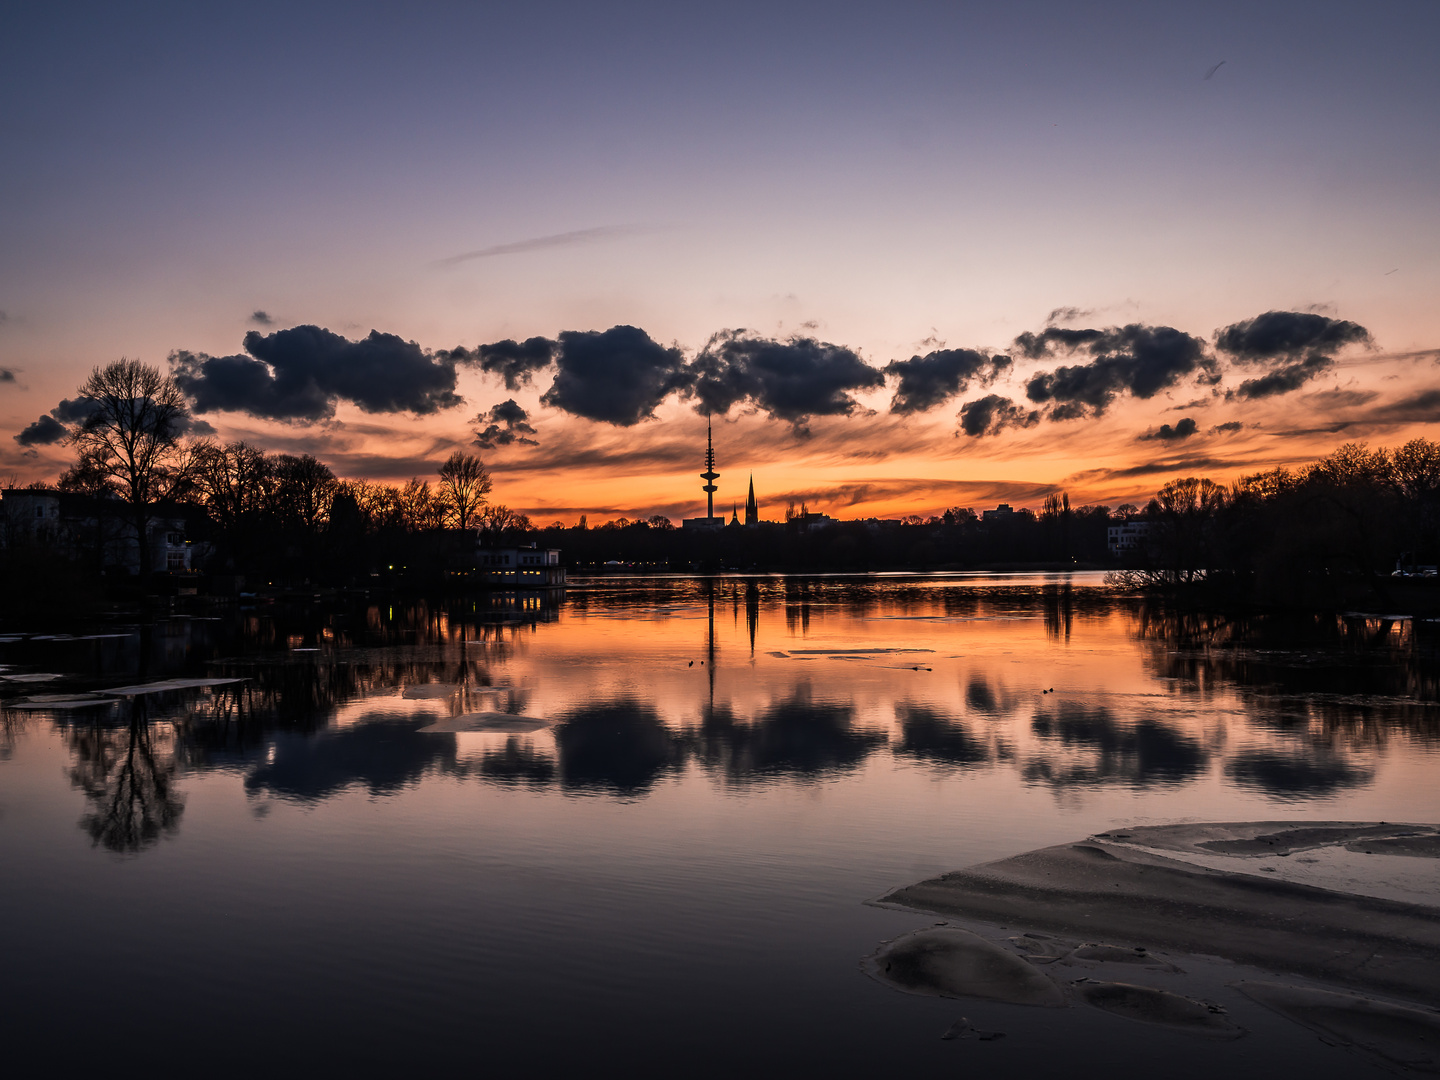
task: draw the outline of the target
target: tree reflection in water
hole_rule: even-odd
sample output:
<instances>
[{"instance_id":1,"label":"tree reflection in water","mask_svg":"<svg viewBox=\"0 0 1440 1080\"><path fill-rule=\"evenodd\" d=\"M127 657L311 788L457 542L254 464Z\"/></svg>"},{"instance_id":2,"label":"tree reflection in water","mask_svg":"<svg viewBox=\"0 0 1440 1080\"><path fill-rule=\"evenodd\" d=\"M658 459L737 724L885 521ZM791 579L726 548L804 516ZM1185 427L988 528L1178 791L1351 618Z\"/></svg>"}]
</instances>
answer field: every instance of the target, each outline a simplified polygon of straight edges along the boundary
<instances>
[{"instance_id":1,"label":"tree reflection in water","mask_svg":"<svg viewBox=\"0 0 1440 1080\"><path fill-rule=\"evenodd\" d=\"M172 724L148 722L143 699L136 699L128 722L117 726L96 722L68 728L65 737L75 761L70 771L71 782L85 793L86 809L79 823L96 845L118 853L139 853L177 830L184 805L175 783L177 768L177 736Z\"/></svg>"}]
</instances>

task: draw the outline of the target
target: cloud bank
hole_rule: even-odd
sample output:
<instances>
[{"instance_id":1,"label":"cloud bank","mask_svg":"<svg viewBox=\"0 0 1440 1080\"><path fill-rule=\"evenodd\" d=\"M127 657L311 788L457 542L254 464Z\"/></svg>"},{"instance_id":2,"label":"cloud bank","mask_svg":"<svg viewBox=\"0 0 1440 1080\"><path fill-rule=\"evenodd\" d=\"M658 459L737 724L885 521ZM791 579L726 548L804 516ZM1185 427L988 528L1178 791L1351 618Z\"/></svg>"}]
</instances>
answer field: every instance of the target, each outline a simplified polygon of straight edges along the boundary
<instances>
[{"instance_id":1,"label":"cloud bank","mask_svg":"<svg viewBox=\"0 0 1440 1080\"><path fill-rule=\"evenodd\" d=\"M473 361L486 373L500 375L507 390L516 391L531 381L534 373L549 366L554 358L556 343L544 337L536 336L519 343L510 339L479 347L474 355Z\"/></svg>"},{"instance_id":2,"label":"cloud bank","mask_svg":"<svg viewBox=\"0 0 1440 1080\"><path fill-rule=\"evenodd\" d=\"M1009 427L1027 428L1038 424L1042 416L1038 410L1026 410L1018 406L1009 398L993 394L963 405L958 415L960 432L972 437L978 437L997 434Z\"/></svg>"},{"instance_id":3,"label":"cloud bank","mask_svg":"<svg viewBox=\"0 0 1440 1080\"><path fill-rule=\"evenodd\" d=\"M1347 345L1374 343L1366 328L1356 323L1307 312L1269 311L1252 319L1232 324L1216 332L1216 347L1240 365L1273 369L1246 381L1230 394L1243 399L1258 399L1287 393L1297 389L1332 366L1336 354Z\"/></svg>"},{"instance_id":4,"label":"cloud bank","mask_svg":"<svg viewBox=\"0 0 1440 1080\"><path fill-rule=\"evenodd\" d=\"M679 348L660 346L641 329L631 326L617 326L602 332L562 332L557 340L555 380L541 398L542 403L587 419L629 427L653 416L654 409L672 393L689 387L692 378Z\"/></svg>"},{"instance_id":5,"label":"cloud bank","mask_svg":"<svg viewBox=\"0 0 1440 1080\"><path fill-rule=\"evenodd\" d=\"M367 413L409 412L424 416L463 403L456 391L456 361L451 357L434 355L395 335L373 331L361 341L351 341L319 326L304 325L271 333L247 332L242 343L247 354L216 357L181 350L169 355L175 380L196 412L237 411L261 418L285 421L316 421L333 418L338 401L349 401Z\"/></svg>"},{"instance_id":6,"label":"cloud bank","mask_svg":"<svg viewBox=\"0 0 1440 1080\"><path fill-rule=\"evenodd\" d=\"M449 266L472 260L551 249L573 247L657 231L652 227L637 225L598 226L597 227L541 236L466 252L440 260L438 265Z\"/></svg>"},{"instance_id":7,"label":"cloud bank","mask_svg":"<svg viewBox=\"0 0 1440 1080\"><path fill-rule=\"evenodd\" d=\"M528 423L529 416L525 409L512 399L508 399L477 415L474 421L477 425L486 425L477 433L473 443L483 449L490 450L515 443L538 447L538 441L530 437L536 434L535 428Z\"/></svg>"},{"instance_id":8,"label":"cloud bank","mask_svg":"<svg viewBox=\"0 0 1440 1080\"><path fill-rule=\"evenodd\" d=\"M1181 419L1173 426L1169 424L1164 424L1157 430L1153 432L1148 432L1138 437L1142 441L1158 440L1165 442L1176 442L1185 440L1196 434L1198 430L1198 424L1194 419L1187 417Z\"/></svg>"},{"instance_id":9,"label":"cloud bank","mask_svg":"<svg viewBox=\"0 0 1440 1080\"><path fill-rule=\"evenodd\" d=\"M72 428L84 422L95 410L96 404L87 398L63 399L56 407L27 426L14 438L17 443L28 448L59 443L69 435Z\"/></svg>"},{"instance_id":10,"label":"cloud bank","mask_svg":"<svg viewBox=\"0 0 1440 1080\"><path fill-rule=\"evenodd\" d=\"M737 405L751 405L802 430L812 416L852 415L859 407L853 393L884 386L884 375L863 361L853 350L807 337L794 337L783 341L765 338L742 329L722 331L712 337L690 368L693 382L686 392L697 400L697 412L724 415Z\"/></svg>"},{"instance_id":11,"label":"cloud bank","mask_svg":"<svg viewBox=\"0 0 1440 1080\"><path fill-rule=\"evenodd\" d=\"M986 386L1008 370L1012 362L1010 357L1001 355L991 356L971 349L948 349L933 351L923 356L912 356L909 360L892 362L882 369L884 374L898 380L890 411L899 414L926 411L969 389L972 379Z\"/></svg>"},{"instance_id":12,"label":"cloud bank","mask_svg":"<svg viewBox=\"0 0 1440 1080\"><path fill-rule=\"evenodd\" d=\"M1126 393L1145 400L1197 373L1204 382L1218 381L1219 375L1201 340L1172 327L1132 324L1099 330L1048 327L1038 333L1025 332L1015 339L1014 347L1025 359L1038 360L1057 354L1088 354L1090 362L1034 374L1025 387L1029 401L1048 406L1048 417L1055 421L1102 415L1119 395Z\"/></svg>"},{"instance_id":13,"label":"cloud bank","mask_svg":"<svg viewBox=\"0 0 1440 1080\"><path fill-rule=\"evenodd\" d=\"M851 416L864 411L860 396L891 384L890 414L901 418L928 411L970 390L1006 380L1018 363L1027 365L1022 401L994 392L962 405L958 432L977 438L1049 421L1100 417L1124 396L1146 400L1188 381L1207 389L1222 381L1222 369L1202 339L1173 327L1138 323L1096 329L1057 325L1056 320L1082 316L1080 309L1056 308L1042 329L1017 335L1006 355L966 348L938 349L879 367L866 362L856 350L806 334L777 340L746 329L722 330L690 359L677 345L660 345L641 328L628 325L432 351L398 336L374 331L358 342L313 325L244 335L244 352L222 357L177 350L170 359L176 379L197 412L234 411L269 420L308 422L332 418L339 403L349 402L366 412L429 415L461 404L456 375L463 368L477 369L516 393L551 373L540 403L590 421L627 429L649 418L672 395L693 402L697 413L725 415L737 408L762 412L804 435L812 418ZM1372 342L1364 326L1312 312L1269 312L1216 331L1215 350L1238 369L1259 370L1227 396L1252 400L1289 392L1329 367L1341 348ZM512 399L474 417L480 446L533 445L529 414ZM1142 437L1169 443L1198 435L1198 425L1188 417ZM22 434L42 442L54 435L54 426L37 421ZM1206 398L1179 408L1203 407Z\"/></svg>"}]
</instances>

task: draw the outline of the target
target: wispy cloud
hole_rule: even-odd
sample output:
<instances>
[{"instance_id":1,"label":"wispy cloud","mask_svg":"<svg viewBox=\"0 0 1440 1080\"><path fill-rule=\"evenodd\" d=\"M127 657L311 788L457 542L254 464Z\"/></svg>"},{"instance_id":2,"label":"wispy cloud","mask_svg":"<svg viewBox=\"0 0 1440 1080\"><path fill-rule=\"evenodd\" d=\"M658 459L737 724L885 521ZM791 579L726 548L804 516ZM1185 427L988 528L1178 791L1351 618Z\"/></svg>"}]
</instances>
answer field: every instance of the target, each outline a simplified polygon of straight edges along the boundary
<instances>
[{"instance_id":1,"label":"wispy cloud","mask_svg":"<svg viewBox=\"0 0 1440 1080\"><path fill-rule=\"evenodd\" d=\"M496 245L456 255L437 261L436 266L451 266L471 260L537 251L581 246L659 232L659 227L634 224L602 226L530 238L509 243Z\"/></svg>"}]
</instances>

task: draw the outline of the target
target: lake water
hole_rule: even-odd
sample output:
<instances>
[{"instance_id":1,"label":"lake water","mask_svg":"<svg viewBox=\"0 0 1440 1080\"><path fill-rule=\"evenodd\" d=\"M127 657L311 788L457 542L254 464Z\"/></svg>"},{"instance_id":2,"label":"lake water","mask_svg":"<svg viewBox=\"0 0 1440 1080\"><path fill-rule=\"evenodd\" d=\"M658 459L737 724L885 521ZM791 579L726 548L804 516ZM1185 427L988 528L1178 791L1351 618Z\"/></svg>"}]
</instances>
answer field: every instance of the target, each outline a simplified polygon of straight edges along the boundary
<instances>
[{"instance_id":1,"label":"lake water","mask_svg":"<svg viewBox=\"0 0 1440 1080\"><path fill-rule=\"evenodd\" d=\"M1334 1065L1321 1044L1272 1053L1261 1039L1201 1046L1174 1061L1173 1039L1119 1018L911 998L866 978L858 964L882 940L929 923L926 917L863 904L893 886L1126 824L1288 818L1440 821L1440 626L1370 617L1236 617L1168 611L1108 591L1097 576L602 579L574 584L562 599L487 597L272 605L148 623L73 627L71 638L0 627L0 675L55 674L58 680L0 683L7 707L35 694L76 693L177 676L247 679L74 710L4 709L0 738L0 1029L4 1061L97 1074L183 1069L217 1075L374 1075L499 1067L537 1073L877 1075L898 1068L951 1075L1148 1075L1165 1054L1170 1076ZM1007 1039L982 1045L937 1038L960 1014L1007 1025Z\"/></svg>"}]
</instances>

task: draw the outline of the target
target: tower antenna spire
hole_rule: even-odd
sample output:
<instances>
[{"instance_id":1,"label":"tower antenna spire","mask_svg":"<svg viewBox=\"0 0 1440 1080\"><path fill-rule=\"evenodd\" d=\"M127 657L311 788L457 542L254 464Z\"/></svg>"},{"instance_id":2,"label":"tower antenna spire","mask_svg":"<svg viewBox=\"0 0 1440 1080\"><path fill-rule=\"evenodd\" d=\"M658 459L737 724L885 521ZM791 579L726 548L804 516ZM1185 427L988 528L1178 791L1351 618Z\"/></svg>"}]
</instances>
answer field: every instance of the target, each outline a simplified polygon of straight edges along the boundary
<instances>
[{"instance_id":1,"label":"tower antenna spire","mask_svg":"<svg viewBox=\"0 0 1440 1080\"><path fill-rule=\"evenodd\" d=\"M714 482L719 475L715 470L715 459L713 447L713 440L710 414L707 411L707 434L706 471L699 475L708 482L702 488L707 494L707 518L713 522L714 515L713 506L714 493L718 490Z\"/></svg>"}]
</instances>

